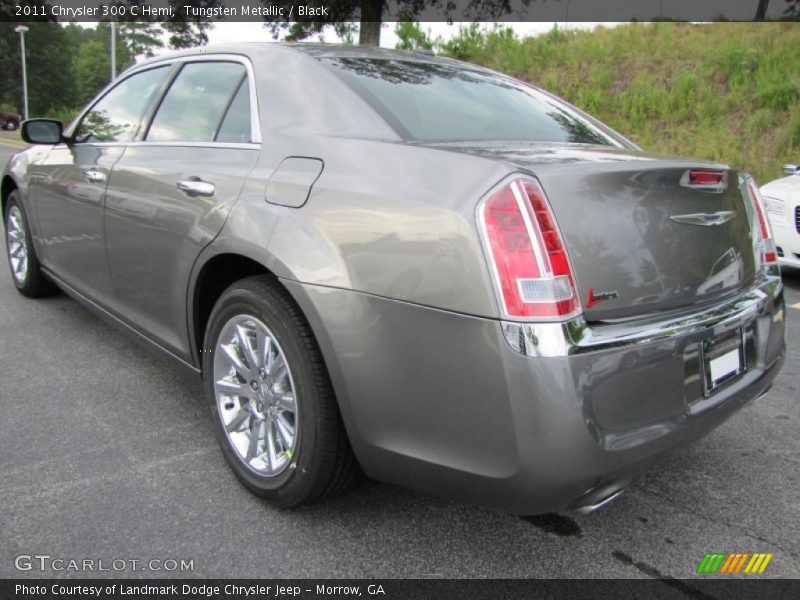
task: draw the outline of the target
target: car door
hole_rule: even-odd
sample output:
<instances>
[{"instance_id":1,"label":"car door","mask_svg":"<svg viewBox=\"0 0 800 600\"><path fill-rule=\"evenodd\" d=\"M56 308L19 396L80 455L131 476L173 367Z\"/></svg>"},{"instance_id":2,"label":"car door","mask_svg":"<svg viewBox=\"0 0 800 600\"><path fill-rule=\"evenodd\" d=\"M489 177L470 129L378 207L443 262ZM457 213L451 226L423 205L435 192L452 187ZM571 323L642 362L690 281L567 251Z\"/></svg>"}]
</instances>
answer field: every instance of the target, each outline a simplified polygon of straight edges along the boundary
<instances>
[{"instance_id":1,"label":"car door","mask_svg":"<svg viewBox=\"0 0 800 600\"><path fill-rule=\"evenodd\" d=\"M114 295L106 253L103 226L103 200L111 169L124 153L128 142L134 138L143 114L166 75L168 67L162 66L133 74L124 79L105 94L86 112L69 136L69 142L54 146L38 169L36 182L31 191L39 226L44 265L65 282L83 294L104 304Z\"/></svg>"},{"instance_id":2,"label":"car door","mask_svg":"<svg viewBox=\"0 0 800 600\"><path fill-rule=\"evenodd\" d=\"M115 308L125 319L182 358L190 359L186 313L187 286L191 269L200 251L219 233L231 205L237 198L247 176L257 161L260 136L255 102L253 74L249 62L242 57L203 56L183 59L140 140L130 146L112 170L106 194L105 211L106 246L116 294Z\"/></svg>"}]
</instances>

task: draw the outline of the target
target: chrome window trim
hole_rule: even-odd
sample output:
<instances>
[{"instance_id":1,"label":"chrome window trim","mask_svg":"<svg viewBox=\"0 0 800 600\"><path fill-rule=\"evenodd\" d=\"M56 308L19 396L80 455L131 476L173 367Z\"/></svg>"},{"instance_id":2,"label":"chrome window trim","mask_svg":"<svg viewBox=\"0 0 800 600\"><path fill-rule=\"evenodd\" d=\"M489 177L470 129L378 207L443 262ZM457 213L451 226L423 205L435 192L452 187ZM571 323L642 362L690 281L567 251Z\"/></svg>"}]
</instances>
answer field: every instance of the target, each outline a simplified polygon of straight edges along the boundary
<instances>
[{"instance_id":1,"label":"chrome window trim","mask_svg":"<svg viewBox=\"0 0 800 600\"><path fill-rule=\"evenodd\" d=\"M129 147L179 147L202 148L226 148L233 149L256 150L261 149L261 144L252 142L165 142L167 141L157 142L137 141L126 144Z\"/></svg>"},{"instance_id":2,"label":"chrome window trim","mask_svg":"<svg viewBox=\"0 0 800 600\"><path fill-rule=\"evenodd\" d=\"M250 99L251 139L250 143L208 142L148 142L144 139L130 142L90 142L81 145L109 146L159 145L177 147L197 147L259 149L262 142L259 111L255 81L255 73L250 58L241 54L221 53L204 53L193 55L167 58L146 63L139 67L135 66L105 88L96 96L70 125L67 131L70 136L74 133L73 129L94 106L113 89L127 79L139 73L159 67L181 65L194 62L234 62L244 65L247 75ZM163 94L158 99L159 105L172 86L173 80Z\"/></svg>"},{"instance_id":3,"label":"chrome window trim","mask_svg":"<svg viewBox=\"0 0 800 600\"><path fill-rule=\"evenodd\" d=\"M255 143L219 142L156 142L134 141L132 142L88 142L79 144L82 147L121 147L125 148L132 147L180 147L197 148L220 149L261 150L261 144ZM69 145L62 143L52 146L56 149L64 149Z\"/></svg>"}]
</instances>

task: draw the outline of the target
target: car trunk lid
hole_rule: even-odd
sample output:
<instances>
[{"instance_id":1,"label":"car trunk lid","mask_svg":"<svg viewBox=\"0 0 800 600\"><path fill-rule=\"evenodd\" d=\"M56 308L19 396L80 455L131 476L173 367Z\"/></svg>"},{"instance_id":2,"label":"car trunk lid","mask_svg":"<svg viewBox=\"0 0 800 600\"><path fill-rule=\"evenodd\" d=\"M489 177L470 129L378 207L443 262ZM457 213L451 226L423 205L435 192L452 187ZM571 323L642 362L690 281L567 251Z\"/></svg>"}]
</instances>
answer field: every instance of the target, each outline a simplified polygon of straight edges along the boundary
<instances>
[{"instance_id":1,"label":"car trunk lid","mask_svg":"<svg viewBox=\"0 0 800 600\"><path fill-rule=\"evenodd\" d=\"M724 165L658 157L626 149L563 146L481 147L458 145L451 148L507 161L539 178L564 237L587 320L609 320L707 304L752 286L757 266L750 211L740 188L739 173ZM697 182L690 172L720 173L723 177L717 186Z\"/></svg>"}]
</instances>

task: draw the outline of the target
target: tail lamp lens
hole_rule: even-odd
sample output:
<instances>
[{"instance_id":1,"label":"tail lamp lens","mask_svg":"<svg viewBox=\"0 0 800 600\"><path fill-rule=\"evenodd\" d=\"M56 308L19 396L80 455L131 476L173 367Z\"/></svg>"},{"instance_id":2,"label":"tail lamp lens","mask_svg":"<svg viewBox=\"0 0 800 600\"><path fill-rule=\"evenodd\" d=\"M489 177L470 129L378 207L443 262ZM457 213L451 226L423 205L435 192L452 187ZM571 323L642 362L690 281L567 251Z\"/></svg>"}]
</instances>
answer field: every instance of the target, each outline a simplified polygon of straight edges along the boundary
<instances>
[{"instance_id":1,"label":"tail lamp lens","mask_svg":"<svg viewBox=\"0 0 800 600\"><path fill-rule=\"evenodd\" d=\"M504 306L505 315L512 317L541 317L548 318L573 316L581 310L573 274L561 235L558 229L549 204L539 183L535 180L518 178L498 190L483 204L481 219L490 261Z\"/></svg>"},{"instance_id":2,"label":"tail lamp lens","mask_svg":"<svg viewBox=\"0 0 800 600\"><path fill-rule=\"evenodd\" d=\"M690 184L695 185L717 185L722 182L724 174L722 171L698 170L690 170L688 179Z\"/></svg>"},{"instance_id":3,"label":"tail lamp lens","mask_svg":"<svg viewBox=\"0 0 800 600\"><path fill-rule=\"evenodd\" d=\"M762 245L762 261L766 264L777 262L777 255L775 242L772 236L769 222L765 216L764 203L757 186L752 178L748 178L747 183L747 193L757 218L758 222Z\"/></svg>"}]
</instances>

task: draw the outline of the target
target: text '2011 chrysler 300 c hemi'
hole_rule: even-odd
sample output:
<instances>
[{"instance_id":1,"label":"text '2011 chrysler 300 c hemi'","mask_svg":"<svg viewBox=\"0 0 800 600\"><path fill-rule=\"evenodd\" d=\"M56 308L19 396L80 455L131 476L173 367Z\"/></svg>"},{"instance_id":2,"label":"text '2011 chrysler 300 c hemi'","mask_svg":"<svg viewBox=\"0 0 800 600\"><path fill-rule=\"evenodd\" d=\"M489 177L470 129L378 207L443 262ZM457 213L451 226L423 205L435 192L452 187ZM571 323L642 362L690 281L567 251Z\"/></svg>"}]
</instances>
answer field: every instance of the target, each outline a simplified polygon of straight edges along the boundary
<instances>
[{"instance_id":1,"label":"text '2011 chrysler 300 c hemi'","mask_svg":"<svg viewBox=\"0 0 800 600\"><path fill-rule=\"evenodd\" d=\"M307 503L340 490L360 468L371 477L520 514L570 507L589 510L606 502L665 451L697 439L768 389L784 357L784 300L775 251L757 187L750 176L722 164L650 155L591 117L541 90L488 70L455 61L406 53L315 45L252 44L215 47L163 56L136 65L111 84L64 130L58 121L27 120L22 133L34 146L12 158L2 177L2 204L11 272L18 290L29 296L45 294L55 284L165 357L201 376L222 452L243 485L280 507Z\"/></svg>"}]
</instances>

